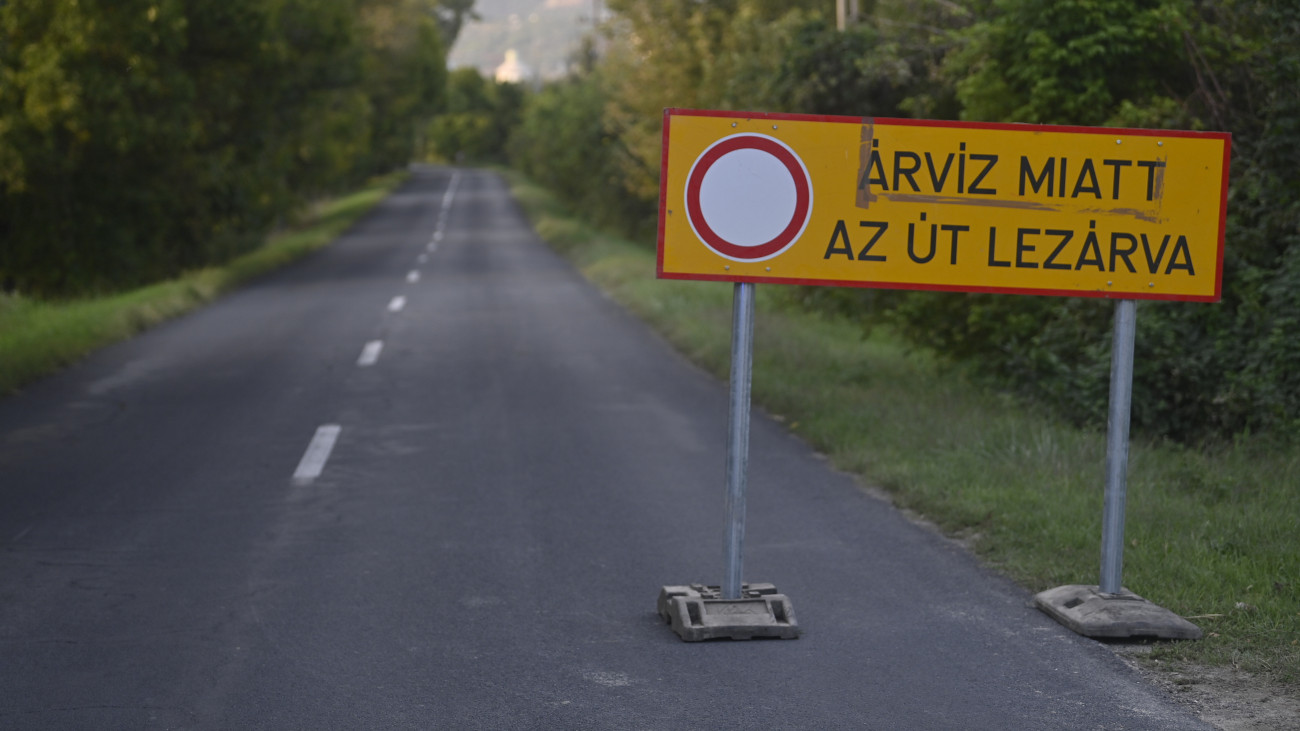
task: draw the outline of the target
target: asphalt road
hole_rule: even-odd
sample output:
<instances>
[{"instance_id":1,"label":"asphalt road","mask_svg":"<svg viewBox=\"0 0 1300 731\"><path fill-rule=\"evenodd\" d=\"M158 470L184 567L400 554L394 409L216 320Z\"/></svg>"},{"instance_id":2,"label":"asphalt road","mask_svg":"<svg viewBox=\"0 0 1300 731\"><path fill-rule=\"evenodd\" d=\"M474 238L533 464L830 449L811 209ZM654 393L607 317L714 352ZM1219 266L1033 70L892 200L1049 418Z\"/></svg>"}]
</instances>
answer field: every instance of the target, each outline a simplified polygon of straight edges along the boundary
<instances>
[{"instance_id":1,"label":"asphalt road","mask_svg":"<svg viewBox=\"0 0 1300 731\"><path fill-rule=\"evenodd\" d=\"M775 583L791 599L804 633L800 640L682 642L654 614L660 585L722 580L726 390L592 288L531 234L500 180L489 172L427 168L328 249L198 312L115 346L0 403L0 729L747 728L990 729L1207 729L1096 643L1076 637L1032 608L1029 594L979 567L965 552L869 496L775 423L756 413L752 439L745 579Z\"/></svg>"}]
</instances>

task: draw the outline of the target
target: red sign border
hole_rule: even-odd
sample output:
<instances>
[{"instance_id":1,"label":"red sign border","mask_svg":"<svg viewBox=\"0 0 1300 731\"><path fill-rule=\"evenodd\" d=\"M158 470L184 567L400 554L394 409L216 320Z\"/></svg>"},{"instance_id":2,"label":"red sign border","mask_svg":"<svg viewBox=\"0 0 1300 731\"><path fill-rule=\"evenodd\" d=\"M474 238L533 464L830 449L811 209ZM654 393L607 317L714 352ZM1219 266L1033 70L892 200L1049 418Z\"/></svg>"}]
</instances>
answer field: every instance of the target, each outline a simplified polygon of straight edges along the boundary
<instances>
[{"instance_id":1,"label":"red sign border","mask_svg":"<svg viewBox=\"0 0 1300 731\"><path fill-rule=\"evenodd\" d=\"M686 181L685 205L688 221L705 245L720 255L741 262L760 262L783 252L801 236L811 216L812 186L809 174L797 154L776 139L760 133L737 133L718 140L697 158ZM790 173L796 187L796 201L795 212L789 223L776 237L760 245L748 247L737 245L725 240L711 228L700 210L699 194L705 174L711 166L728 153L740 149L753 149L766 152L776 158ZM744 138L756 138L762 142L759 146L743 144ZM701 163L705 169L699 171Z\"/></svg>"},{"instance_id":2,"label":"red sign border","mask_svg":"<svg viewBox=\"0 0 1300 731\"><path fill-rule=\"evenodd\" d=\"M656 273L658 279L666 279L863 288L1097 298L1199 302L1217 303L1222 297L1223 262L1231 147L1231 133L1072 126L927 120L890 118L665 108L663 120ZM1067 133L1220 140L1224 142L1214 295L1165 295L1149 292L1062 290L1009 287L993 287L772 277L758 275L724 274L665 273L663 260L666 229L667 171L672 118L678 116L732 119L815 122L861 125L868 124L886 124L896 126Z\"/></svg>"}]
</instances>

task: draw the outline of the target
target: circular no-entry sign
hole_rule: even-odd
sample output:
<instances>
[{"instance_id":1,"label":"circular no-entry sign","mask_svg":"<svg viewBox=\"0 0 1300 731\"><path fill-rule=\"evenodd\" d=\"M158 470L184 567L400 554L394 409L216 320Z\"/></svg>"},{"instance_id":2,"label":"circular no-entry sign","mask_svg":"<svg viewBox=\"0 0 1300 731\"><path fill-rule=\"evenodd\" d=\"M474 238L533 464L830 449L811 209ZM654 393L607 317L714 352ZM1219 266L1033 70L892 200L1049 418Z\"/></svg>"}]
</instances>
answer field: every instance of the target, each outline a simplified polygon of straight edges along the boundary
<instances>
[{"instance_id":1,"label":"circular no-entry sign","mask_svg":"<svg viewBox=\"0 0 1300 731\"><path fill-rule=\"evenodd\" d=\"M770 136L751 133L740 133L721 138L704 150L693 164L686 181L685 200L688 221L699 240L719 255L737 262L759 262L778 256L798 240L809 220L812 209L812 187L809 174L801 158L786 144Z\"/></svg>"}]
</instances>

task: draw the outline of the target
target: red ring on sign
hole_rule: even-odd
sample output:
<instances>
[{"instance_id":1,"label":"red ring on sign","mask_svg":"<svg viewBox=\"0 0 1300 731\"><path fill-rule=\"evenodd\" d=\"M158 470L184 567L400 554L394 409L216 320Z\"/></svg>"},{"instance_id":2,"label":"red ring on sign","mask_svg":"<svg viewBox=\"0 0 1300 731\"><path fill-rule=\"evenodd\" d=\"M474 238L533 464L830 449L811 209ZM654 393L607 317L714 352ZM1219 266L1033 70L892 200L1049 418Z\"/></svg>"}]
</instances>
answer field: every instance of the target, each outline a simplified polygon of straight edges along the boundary
<instances>
[{"instance_id":1,"label":"red ring on sign","mask_svg":"<svg viewBox=\"0 0 1300 731\"><path fill-rule=\"evenodd\" d=\"M730 258L747 261L760 260L775 255L787 247L802 231L810 213L811 189L807 174L801 162L792 151L772 138L760 135L740 134L721 140L708 149L697 159L686 185L686 204L688 217L697 234L705 244L716 252ZM788 225L772 239L762 244L751 246L738 245L724 239L709 226L701 210L700 195L703 180L709 169L723 156L739 149L756 149L770 154L783 164L789 172L796 189L796 200L794 213Z\"/></svg>"}]
</instances>

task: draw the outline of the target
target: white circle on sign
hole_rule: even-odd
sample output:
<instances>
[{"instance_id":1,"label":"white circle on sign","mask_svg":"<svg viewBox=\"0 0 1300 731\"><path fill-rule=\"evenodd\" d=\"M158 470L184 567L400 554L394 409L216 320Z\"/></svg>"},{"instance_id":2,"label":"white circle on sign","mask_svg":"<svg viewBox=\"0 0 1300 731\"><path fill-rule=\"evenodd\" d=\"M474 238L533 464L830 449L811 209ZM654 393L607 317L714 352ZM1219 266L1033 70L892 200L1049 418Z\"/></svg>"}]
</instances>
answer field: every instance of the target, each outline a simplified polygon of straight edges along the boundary
<instances>
[{"instance_id":1,"label":"white circle on sign","mask_svg":"<svg viewBox=\"0 0 1300 731\"><path fill-rule=\"evenodd\" d=\"M782 141L763 134L739 133L716 140L697 157L687 176L684 201L689 224L699 240L716 254L736 262L760 262L780 255L798 240L809 221L812 208L812 187L807 168L797 153Z\"/></svg>"},{"instance_id":2,"label":"white circle on sign","mask_svg":"<svg viewBox=\"0 0 1300 731\"><path fill-rule=\"evenodd\" d=\"M700 194L701 211L710 228L726 241L738 246L751 247L766 243L777 237L788 225L795 212L797 195L796 185L784 163L766 151L743 147L723 155L708 169L701 183Z\"/></svg>"}]
</instances>

